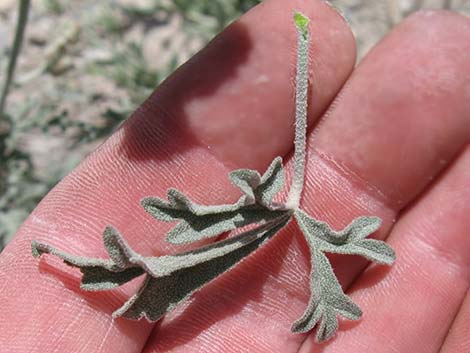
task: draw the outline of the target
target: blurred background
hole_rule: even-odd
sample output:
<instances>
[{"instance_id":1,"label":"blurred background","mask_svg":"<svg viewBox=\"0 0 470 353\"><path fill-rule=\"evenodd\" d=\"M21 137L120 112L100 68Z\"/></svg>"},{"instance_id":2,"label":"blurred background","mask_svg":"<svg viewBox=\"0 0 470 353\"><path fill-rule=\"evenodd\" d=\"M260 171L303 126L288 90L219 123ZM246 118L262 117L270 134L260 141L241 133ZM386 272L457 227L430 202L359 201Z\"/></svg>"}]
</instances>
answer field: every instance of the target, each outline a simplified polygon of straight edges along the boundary
<instances>
[{"instance_id":1,"label":"blurred background","mask_svg":"<svg viewBox=\"0 0 470 353\"><path fill-rule=\"evenodd\" d=\"M100 143L139 105L164 78L203 46L229 23L262 0L6 0L0 0L0 247L0 251L14 234L21 223L46 193ZM444 8L470 15L470 0L332 0L332 4L348 19L357 38L359 59L396 24L411 13L422 8Z\"/></svg>"}]
</instances>

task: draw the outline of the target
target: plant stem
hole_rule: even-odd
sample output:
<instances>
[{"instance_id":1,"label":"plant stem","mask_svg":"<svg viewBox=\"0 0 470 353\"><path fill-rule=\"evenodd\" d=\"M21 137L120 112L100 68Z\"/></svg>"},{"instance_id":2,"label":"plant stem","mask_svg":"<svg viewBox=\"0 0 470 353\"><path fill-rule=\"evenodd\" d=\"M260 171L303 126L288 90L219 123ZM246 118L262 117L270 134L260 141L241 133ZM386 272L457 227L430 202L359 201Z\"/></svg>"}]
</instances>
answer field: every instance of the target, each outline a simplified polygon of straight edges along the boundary
<instances>
[{"instance_id":1,"label":"plant stem","mask_svg":"<svg viewBox=\"0 0 470 353\"><path fill-rule=\"evenodd\" d=\"M4 112L6 101L13 78L17 60L21 47L24 35L24 31L27 23L28 15L30 4L30 0L20 0L18 8L18 18L15 35L14 39L7 69L6 76L4 84L0 98L0 119L2 119Z\"/></svg>"},{"instance_id":2,"label":"plant stem","mask_svg":"<svg viewBox=\"0 0 470 353\"><path fill-rule=\"evenodd\" d=\"M305 171L306 153L307 114L308 80L308 65L309 33L308 26L309 20L303 15L297 13L293 16L297 26L298 36L297 62L296 83L296 102L295 125L295 138L294 142L295 146L294 157L294 174L291 187L286 204L286 208L294 209L298 209L303 188Z\"/></svg>"}]
</instances>

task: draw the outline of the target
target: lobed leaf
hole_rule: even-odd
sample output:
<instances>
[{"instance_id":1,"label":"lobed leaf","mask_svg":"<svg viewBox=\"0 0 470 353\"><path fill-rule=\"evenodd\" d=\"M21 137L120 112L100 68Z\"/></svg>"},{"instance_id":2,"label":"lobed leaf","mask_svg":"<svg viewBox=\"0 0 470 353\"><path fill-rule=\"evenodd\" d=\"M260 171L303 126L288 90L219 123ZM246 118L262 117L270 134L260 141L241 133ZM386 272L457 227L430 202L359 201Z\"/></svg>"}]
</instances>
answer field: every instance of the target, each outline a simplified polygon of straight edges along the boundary
<instances>
[{"instance_id":1,"label":"lobed leaf","mask_svg":"<svg viewBox=\"0 0 470 353\"><path fill-rule=\"evenodd\" d=\"M168 201L153 197L145 198L142 202L144 209L154 217L163 221L178 221L177 225L166 234L167 241L174 244L184 244L216 236L222 233L254 223L264 223L279 217L289 212L285 210L275 209L271 205L272 199L282 188L284 180L282 168L282 161L279 156L271 164L266 173L261 177L257 171L247 169L234 171L230 175L231 180L244 194L235 204L212 206L198 205L176 189L168 189Z\"/></svg>"},{"instance_id":2,"label":"lobed leaf","mask_svg":"<svg viewBox=\"0 0 470 353\"><path fill-rule=\"evenodd\" d=\"M392 248L385 242L373 239L364 239L370 234L377 230L382 220L376 217L359 217L341 231L337 232L331 229L327 223L319 221L311 217L301 210L296 210L294 215L298 224L306 239L310 249L312 267L310 281L311 295L306 309L301 318L294 323L291 331L301 333L306 332L318 325L316 338L319 342L327 340L333 336L338 327L337 314L354 321L359 319L362 313L359 307L344 293L324 252L360 255L379 263L390 264L395 260L395 254Z\"/></svg>"},{"instance_id":3,"label":"lobed leaf","mask_svg":"<svg viewBox=\"0 0 470 353\"><path fill-rule=\"evenodd\" d=\"M328 224L317 220L311 217L301 210L295 211L295 217L300 228L305 235L310 237L314 247L325 252L364 256L370 260L383 264L391 265L394 261L396 257L392 248L386 243L380 240L368 239L364 239L375 231L380 227L381 221L379 217L359 217L354 220L345 228L339 232L332 230Z\"/></svg>"},{"instance_id":4,"label":"lobed leaf","mask_svg":"<svg viewBox=\"0 0 470 353\"><path fill-rule=\"evenodd\" d=\"M316 338L319 342L327 340L333 336L338 327L337 315L341 315L351 320L357 320L361 317L362 313L361 309L344 293L334 273L330 263L325 255L320 250L311 249L311 261L314 265L311 272L310 284L311 296L306 309L301 318L296 321L292 327L292 331L296 333L306 333L319 324L316 335Z\"/></svg>"},{"instance_id":5,"label":"lobed leaf","mask_svg":"<svg viewBox=\"0 0 470 353\"><path fill-rule=\"evenodd\" d=\"M49 253L60 258L69 265L80 269L83 274L81 288L88 290L106 290L114 288L127 282L140 275L145 274L146 278L138 292L131 297L114 315L137 319L144 317L151 321L156 321L163 315L190 297L190 295L218 276L230 269L256 249L279 230L290 220L291 214L286 214L270 222L231 238L180 254L155 257L144 257L133 251L119 233L111 227L106 228L103 237L105 247L111 259L97 259L73 256L58 250L47 244L35 242L32 243L33 255L37 257L45 253Z\"/></svg>"},{"instance_id":6,"label":"lobed leaf","mask_svg":"<svg viewBox=\"0 0 470 353\"><path fill-rule=\"evenodd\" d=\"M232 268L247 256L253 252L276 233L287 223L288 219L269 227L261 227L251 232L250 239L241 242L237 241L238 246L234 251L227 252L220 256L211 256L191 266L186 266L169 275L160 277L153 277L148 274L146 280L141 287L138 293L132 297L120 308L113 315L137 320L143 317L150 321L157 321L166 313L172 310L177 306L185 301L195 292L214 279Z\"/></svg>"}]
</instances>

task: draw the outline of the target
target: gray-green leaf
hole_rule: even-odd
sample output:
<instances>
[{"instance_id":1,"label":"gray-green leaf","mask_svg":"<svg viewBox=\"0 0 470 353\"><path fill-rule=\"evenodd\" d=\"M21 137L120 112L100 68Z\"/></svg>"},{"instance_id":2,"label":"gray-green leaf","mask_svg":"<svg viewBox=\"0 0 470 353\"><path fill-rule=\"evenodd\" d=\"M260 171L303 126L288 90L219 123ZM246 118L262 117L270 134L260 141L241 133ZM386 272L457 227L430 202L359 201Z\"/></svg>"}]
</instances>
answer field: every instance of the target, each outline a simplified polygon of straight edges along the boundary
<instances>
[{"instance_id":1,"label":"gray-green leaf","mask_svg":"<svg viewBox=\"0 0 470 353\"><path fill-rule=\"evenodd\" d=\"M311 296L307 308L301 318L294 323L292 327L292 331L298 333L304 333L309 331L319 323L316 335L316 338L319 342L327 340L333 336L338 327L337 315L341 315L352 320L358 320L362 314L361 310L343 291L326 256L320 251L316 250L312 250L311 259L313 265L310 280Z\"/></svg>"},{"instance_id":2,"label":"gray-green leaf","mask_svg":"<svg viewBox=\"0 0 470 353\"><path fill-rule=\"evenodd\" d=\"M132 297L119 309L112 315L117 316L122 316L132 319L139 319L143 317L150 321L157 321L166 313L172 310L177 306L188 299L193 293L215 278L229 270L257 249L277 232L286 224L287 220L283 220L282 223L265 228L261 227L255 231L251 232L250 239L237 240L237 249L217 257L213 256L192 266L186 266L168 276L158 277L147 276L145 281L139 290L137 294ZM185 259L180 259L184 263Z\"/></svg>"},{"instance_id":3,"label":"gray-green leaf","mask_svg":"<svg viewBox=\"0 0 470 353\"><path fill-rule=\"evenodd\" d=\"M340 231L334 231L327 223L319 221L311 217L301 210L295 211L295 217L300 228L305 235L311 237L312 246L325 252L364 256L368 259L379 263L391 265L396 258L393 249L383 241L371 239L364 239L375 231L380 227L381 221L379 217L359 217L352 221L347 227Z\"/></svg>"},{"instance_id":4,"label":"gray-green leaf","mask_svg":"<svg viewBox=\"0 0 470 353\"><path fill-rule=\"evenodd\" d=\"M177 244L188 243L215 236L250 224L267 222L288 213L288 211L277 209L270 204L274 195L282 188L283 182L282 161L279 156L272 163L264 175L260 176L258 172L251 170L239 170L231 173L230 177L233 183L245 194L235 204L212 206L198 205L176 189L168 189L168 201L153 197L145 198L142 202L144 209L154 217L163 221L178 221L177 225L167 233L166 238L170 243Z\"/></svg>"},{"instance_id":5,"label":"gray-green leaf","mask_svg":"<svg viewBox=\"0 0 470 353\"><path fill-rule=\"evenodd\" d=\"M44 253L50 253L60 258L69 265L79 268L83 274L81 287L86 290L108 290L123 284L142 274L146 274L146 278L139 291L126 302L123 307L115 311L115 316L124 316L129 318L138 319L144 316L151 321L157 320L211 280L230 269L271 237L290 220L290 213L254 229L233 237L190 251L181 254L156 257L144 257L133 251L122 237L115 229L108 227L103 234L104 244L111 259L96 259L73 256L58 250L47 244L35 242L32 243L33 255L37 257Z\"/></svg>"},{"instance_id":6,"label":"gray-green leaf","mask_svg":"<svg viewBox=\"0 0 470 353\"><path fill-rule=\"evenodd\" d=\"M359 217L341 231L334 231L327 223L319 221L311 217L301 210L296 210L295 217L297 222L306 239L310 249L312 266L310 282L311 295L306 309L302 317L293 324L292 332L307 332L319 324L317 329L316 338L319 342L327 340L333 336L338 327L337 314L352 320L360 319L361 310L343 291L324 252L360 255L377 262L387 264L393 263L395 256L393 249L383 241L365 238L379 228L381 221L378 217Z\"/></svg>"}]
</instances>

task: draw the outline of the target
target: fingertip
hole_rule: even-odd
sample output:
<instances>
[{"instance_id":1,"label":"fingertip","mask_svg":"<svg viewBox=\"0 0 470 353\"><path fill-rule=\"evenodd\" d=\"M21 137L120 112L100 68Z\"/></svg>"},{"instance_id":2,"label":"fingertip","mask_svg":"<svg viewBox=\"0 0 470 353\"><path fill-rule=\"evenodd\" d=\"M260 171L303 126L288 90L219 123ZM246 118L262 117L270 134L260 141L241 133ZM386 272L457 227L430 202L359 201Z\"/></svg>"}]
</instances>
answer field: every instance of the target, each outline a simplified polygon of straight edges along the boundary
<instances>
[{"instance_id":1,"label":"fingertip","mask_svg":"<svg viewBox=\"0 0 470 353\"><path fill-rule=\"evenodd\" d=\"M350 28L340 15L322 0L309 1L299 0L288 1L276 0L266 0L236 21L217 37L205 48L166 81L145 104L146 112L137 116L133 123L128 125L129 130L135 129L137 133L127 132L133 138L125 139L124 143L135 144L137 135L148 134L152 130L164 131L164 137L160 131L159 141L166 141L183 135L182 144L194 143L207 147L218 159L231 168L247 167L261 169L265 167L275 155L284 155L292 149L294 109L294 81L295 74L297 33L292 15L297 11L310 18L311 44L311 77L312 93L310 101L309 122L313 123L331 102L352 71L355 61L355 43ZM140 146L139 150L154 151L158 149L148 145L162 143L145 139L146 146ZM167 113L166 125L172 124L170 129L159 121L163 111Z\"/></svg>"}]
</instances>

